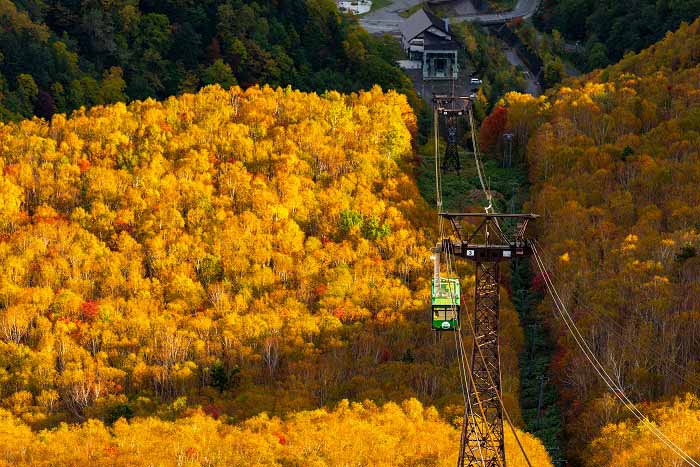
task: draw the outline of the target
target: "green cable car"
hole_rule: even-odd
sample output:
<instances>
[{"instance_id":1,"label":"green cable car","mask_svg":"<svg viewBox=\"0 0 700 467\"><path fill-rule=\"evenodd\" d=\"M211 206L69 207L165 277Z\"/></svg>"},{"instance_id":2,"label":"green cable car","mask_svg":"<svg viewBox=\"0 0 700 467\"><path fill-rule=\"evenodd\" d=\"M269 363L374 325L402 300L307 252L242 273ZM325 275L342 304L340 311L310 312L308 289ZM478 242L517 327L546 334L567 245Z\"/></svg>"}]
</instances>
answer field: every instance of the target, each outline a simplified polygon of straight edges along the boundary
<instances>
[{"instance_id":1,"label":"green cable car","mask_svg":"<svg viewBox=\"0 0 700 467\"><path fill-rule=\"evenodd\" d=\"M432 279L432 329L436 331L454 331L459 329L460 293L460 286L459 279L442 278Z\"/></svg>"}]
</instances>

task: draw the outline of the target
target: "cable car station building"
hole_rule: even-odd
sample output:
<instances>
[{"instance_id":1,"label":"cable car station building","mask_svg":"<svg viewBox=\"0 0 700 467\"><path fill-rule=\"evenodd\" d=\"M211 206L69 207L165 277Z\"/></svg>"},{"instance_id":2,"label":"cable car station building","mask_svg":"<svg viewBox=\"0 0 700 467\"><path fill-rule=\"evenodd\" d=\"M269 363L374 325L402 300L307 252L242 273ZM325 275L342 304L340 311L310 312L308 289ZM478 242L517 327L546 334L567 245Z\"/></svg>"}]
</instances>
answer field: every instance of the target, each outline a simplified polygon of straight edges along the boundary
<instances>
[{"instance_id":1,"label":"cable car station building","mask_svg":"<svg viewBox=\"0 0 700 467\"><path fill-rule=\"evenodd\" d=\"M449 30L449 23L424 9L420 9L400 25L402 47L407 54L410 61L421 63L423 80L449 80L458 78L458 55L459 45L454 39Z\"/></svg>"}]
</instances>

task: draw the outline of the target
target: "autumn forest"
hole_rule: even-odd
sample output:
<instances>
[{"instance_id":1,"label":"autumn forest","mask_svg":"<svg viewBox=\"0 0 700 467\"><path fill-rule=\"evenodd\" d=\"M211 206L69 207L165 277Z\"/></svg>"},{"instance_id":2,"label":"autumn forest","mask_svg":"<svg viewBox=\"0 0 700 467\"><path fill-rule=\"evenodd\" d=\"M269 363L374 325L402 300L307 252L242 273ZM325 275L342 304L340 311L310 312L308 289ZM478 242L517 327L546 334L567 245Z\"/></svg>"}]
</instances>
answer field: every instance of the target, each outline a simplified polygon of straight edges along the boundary
<instances>
[{"instance_id":1,"label":"autumn forest","mask_svg":"<svg viewBox=\"0 0 700 467\"><path fill-rule=\"evenodd\" d=\"M457 465L465 402L456 339L430 331L431 250L439 239L432 151L445 145L434 137L430 112L407 75L393 63L402 53L394 38L371 36L328 1L0 2L0 370L0 466L309 466L444 467ZM685 22L694 10L669 5L668 33L649 36L607 57L617 63L554 83L539 96L524 93L521 69L509 65L495 38L466 23L453 28L485 79L476 99L478 144L496 209L538 213L528 234L541 246L547 277L530 261L504 268L500 292L501 400L515 427L504 431L508 467L646 467L687 465L655 434L658 429L691 458L700 461L700 92L700 20ZM555 311L558 301L547 294L549 274L596 358L648 419L636 419L603 382ZM452 210L483 210L472 153L463 153L461 173L446 174L446 207ZM461 283L466 318L474 307L475 271L466 261L454 271ZM568 2L547 2L535 22L574 24ZM475 148L465 135L459 144ZM181 47L194 38L198 48ZM467 349L473 338L463 330Z\"/></svg>"}]
</instances>

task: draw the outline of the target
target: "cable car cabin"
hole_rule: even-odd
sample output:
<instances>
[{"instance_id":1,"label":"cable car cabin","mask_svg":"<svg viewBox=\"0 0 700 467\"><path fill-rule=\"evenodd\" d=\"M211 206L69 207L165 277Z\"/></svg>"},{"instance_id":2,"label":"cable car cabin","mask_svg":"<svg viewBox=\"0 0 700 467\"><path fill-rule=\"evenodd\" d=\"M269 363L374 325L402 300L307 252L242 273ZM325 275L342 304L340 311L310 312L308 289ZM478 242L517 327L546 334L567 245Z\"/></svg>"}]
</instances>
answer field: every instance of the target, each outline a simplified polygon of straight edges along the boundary
<instances>
[{"instance_id":1,"label":"cable car cabin","mask_svg":"<svg viewBox=\"0 0 700 467\"><path fill-rule=\"evenodd\" d=\"M460 286L459 279L440 278L437 283L435 277L432 281L432 328L436 331L454 331L459 329L460 291Z\"/></svg>"}]
</instances>

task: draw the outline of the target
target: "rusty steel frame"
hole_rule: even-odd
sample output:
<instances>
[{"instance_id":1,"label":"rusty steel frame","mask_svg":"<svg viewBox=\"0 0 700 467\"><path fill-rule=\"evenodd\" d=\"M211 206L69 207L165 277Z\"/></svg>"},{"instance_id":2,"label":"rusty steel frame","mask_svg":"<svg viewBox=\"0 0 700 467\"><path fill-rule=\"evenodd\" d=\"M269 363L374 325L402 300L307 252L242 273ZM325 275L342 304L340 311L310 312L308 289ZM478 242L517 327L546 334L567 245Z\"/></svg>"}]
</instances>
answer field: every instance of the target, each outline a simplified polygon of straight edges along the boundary
<instances>
[{"instance_id":1,"label":"rusty steel frame","mask_svg":"<svg viewBox=\"0 0 700 467\"><path fill-rule=\"evenodd\" d=\"M458 149L458 137L457 133L458 127L458 117L453 111L445 115L445 119L446 132L447 132L445 153L443 158L441 170L445 172L449 171L452 167L458 174L461 170L461 164Z\"/></svg>"},{"instance_id":2,"label":"rusty steel frame","mask_svg":"<svg viewBox=\"0 0 700 467\"><path fill-rule=\"evenodd\" d=\"M471 372L469 390L472 406L465 407L464 421L461 439L459 467L505 467L503 416L500 402L501 388L501 378L499 344L499 287L500 271L499 262L476 262L475 291L475 304L473 318L475 337L473 341L471 356Z\"/></svg>"},{"instance_id":3,"label":"rusty steel frame","mask_svg":"<svg viewBox=\"0 0 700 467\"><path fill-rule=\"evenodd\" d=\"M466 116L471 102L468 97L462 96L454 96L454 89L451 95L433 95L433 105L435 112L435 116L441 115L444 117L446 133L446 146L441 167L442 172L447 172L452 168L459 173L461 169L461 163L459 158L458 143L458 122L459 118Z\"/></svg>"},{"instance_id":4,"label":"rusty steel frame","mask_svg":"<svg viewBox=\"0 0 700 467\"><path fill-rule=\"evenodd\" d=\"M532 254L530 243L524 236L528 221L539 217L533 214L444 213L440 215L451 222L457 242L447 238L442 241L444 251L469 260L475 263L475 303L472 323L469 327L474 333L471 354L471 364L468 388L471 404L466 405L461 437L458 467L506 467L504 444L503 415L501 401L502 387L500 363L499 331L500 297L499 293L500 275L500 262ZM502 229L498 219L512 219L518 221L512 233L506 233ZM466 228L461 221L471 221L472 229Z\"/></svg>"}]
</instances>

